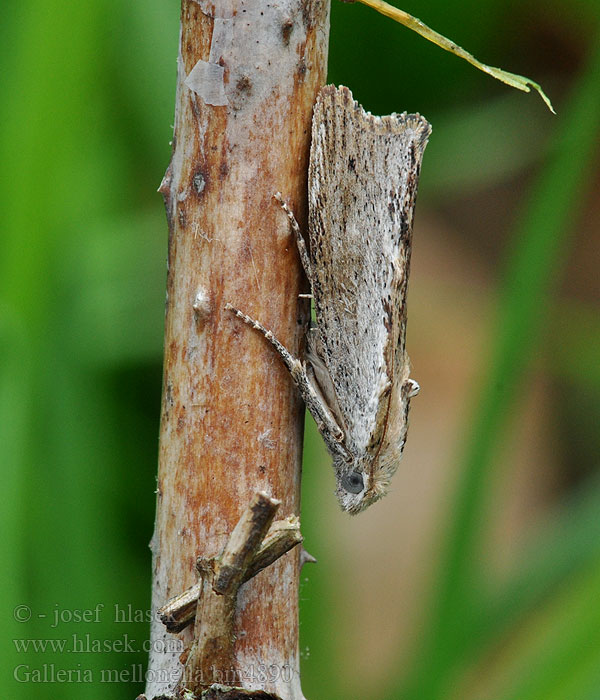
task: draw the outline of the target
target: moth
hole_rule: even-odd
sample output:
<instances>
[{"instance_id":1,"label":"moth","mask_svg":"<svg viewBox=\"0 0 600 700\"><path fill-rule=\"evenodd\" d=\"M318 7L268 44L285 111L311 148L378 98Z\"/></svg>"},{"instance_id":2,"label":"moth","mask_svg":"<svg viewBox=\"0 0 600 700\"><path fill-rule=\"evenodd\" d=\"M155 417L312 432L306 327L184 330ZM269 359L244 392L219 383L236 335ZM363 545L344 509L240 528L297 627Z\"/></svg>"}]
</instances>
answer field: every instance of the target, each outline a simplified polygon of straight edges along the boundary
<instances>
[{"instance_id":1,"label":"moth","mask_svg":"<svg viewBox=\"0 0 600 700\"><path fill-rule=\"evenodd\" d=\"M410 365L405 346L407 310L406 302L412 240L413 217L422 157L431 130L428 122L419 114L394 114L378 117L364 111L346 87L325 86L320 92L314 107L308 183L309 205L309 249L294 216L279 194L275 195L288 215L305 272L310 283L316 322L308 331L305 363L292 355L269 330L231 305L226 306L267 338L277 350L312 415L332 457L336 480L336 495L343 510L357 514L386 494L406 441L410 400L419 392L419 385L410 376Z\"/></svg>"}]
</instances>

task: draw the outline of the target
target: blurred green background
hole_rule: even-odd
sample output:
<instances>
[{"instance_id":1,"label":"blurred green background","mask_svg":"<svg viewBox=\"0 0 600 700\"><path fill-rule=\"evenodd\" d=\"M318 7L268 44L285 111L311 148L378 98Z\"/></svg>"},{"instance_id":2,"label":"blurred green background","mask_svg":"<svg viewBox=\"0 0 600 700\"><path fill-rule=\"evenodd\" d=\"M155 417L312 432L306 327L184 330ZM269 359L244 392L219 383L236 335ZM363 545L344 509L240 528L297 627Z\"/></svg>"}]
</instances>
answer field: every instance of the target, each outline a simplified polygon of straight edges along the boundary
<instances>
[{"instance_id":1,"label":"blurred green background","mask_svg":"<svg viewBox=\"0 0 600 700\"><path fill-rule=\"evenodd\" d=\"M434 124L425 158L416 217L408 346L422 393L413 405L408 446L391 494L370 511L352 520L336 509L329 460L310 420L307 425L303 494L303 533L319 564L303 570L301 634L303 688L307 698L561 700L600 699L600 275L598 144L600 131L600 7L597 0L534 2L412 0L401 6L486 61L542 82L559 115L550 115L539 98L511 90L363 6L333 4L329 80L349 86L371 112L420 111ZM154 519L167 231L158 185L170 158L179 16L177 0L124 3L102 0L73 3L24 1L4 7L0 33L2 207L0 327L0 389L3 646L0 661L6 698L132 698L143 689L148 623L133 614L148 608L150 597L150 539ZM87 620L69 619L72 610L93 609L105 606ZM65 638L70 652L53 647Z\"/></svg>"}]
</instances>

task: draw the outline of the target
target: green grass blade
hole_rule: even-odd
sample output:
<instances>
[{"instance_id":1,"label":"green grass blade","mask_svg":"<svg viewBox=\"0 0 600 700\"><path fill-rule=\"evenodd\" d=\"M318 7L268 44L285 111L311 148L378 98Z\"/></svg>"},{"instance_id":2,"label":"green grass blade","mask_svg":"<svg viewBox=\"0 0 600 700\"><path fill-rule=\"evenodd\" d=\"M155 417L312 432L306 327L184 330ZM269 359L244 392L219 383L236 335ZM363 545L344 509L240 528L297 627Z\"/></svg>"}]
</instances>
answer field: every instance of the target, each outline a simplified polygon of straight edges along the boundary
<instances>
[{"instance_id":1,"label":"green grass blade","mask_svg":"<svg viewBox=\"0 0 600 700\"><path fill-rule=\"evenodd\" d=\"M571 581L569 586L552 600L544 614L535 617L525 632L523 646L517 641L512 660L504 670L505 689L496 695L500 700L573 700L581 696L582 688L588 693L590 682L598 680L598 669L600 665L600 607L598 603L598 591L600 587L600 560L596 560L595 566Z\"/></svg>"},{"instance_id":2,"label":"green grass blade","mask_svg":"<svg viewBox=\"0 0 600 700\"><path fill-rule=\"evenodd\" d=\"M528 92L533 88L540 96L550 111L556 113L550 100L544 92L539 84L526 77L506 71L502 69L484 64L467 51L454 42L426 25L419 19L381 0L359 0L359 1L417 33L430 42L468 62L479 70L504 83L521 91Z\"/></svg>"},{"instance_id":3,"label":"green grass blade","mask_svg":"<svg viewBox=\"0 0 600 700\"><path fill-rule=\"evenodd\" d=\"M16 666L23 661L16 651L13 640L22 636L24 624L28 621L27 602L22 594L26 584L22 533L23 529L25 496L25 477L22 464L29 452L27 444L27 399L29 387L31 358L24 328L17 317L3 305L0 309L0 439L2 446L2 460L5 467L2 471L2 487L0 491L0 530L2 534L2 559L4 574L0 579L0 597L6 607L1 647L2 653L0 666L4 678L10 678ZM23 685L11 687L10 696L16 700L28 697L28 691Z\"/></svg>"},{"instance_id":4,"label":"green grass blade","mask_svg":"<svg viewBox=\"0 0 600 700\"><path fill-rule=\"evenodd\" d=\"M471 602L474 613L469 635L461 654L471 668L480 663L486 663L486 658L504 646L529 617L536 615L539 607L554 596L561 595L573 580L585 575L600 559L600 521L597 516L600 509L600 478L591 483L587 483L543 525L543 533L525 548L517 572L501 589L471 597Z\"/></svg>"},{"instance_id":5,"label":"green grass blade","mask_svg":"<svg viewBox=\"0 0 600 700\"><path fill-rule=\"evenodd\" d=\"M506 269L505 284L499 310L496 338L462 462L464 467L458 488L435 590L430 627L425 637L422 664L406 696L420 699L441 697L445 676L464 646L468 636L472 590L480 575L477 563L481 530L485 514L487 485L492 475L494 456L506 429L523 374L529 363L541 329L547 318L551 292L564 266L570 224L586 186L594 156L600 122L600 49L593 56L559 122L557 148L536 186L515 234L515 246Z\"/></svg>"}]
</instances>

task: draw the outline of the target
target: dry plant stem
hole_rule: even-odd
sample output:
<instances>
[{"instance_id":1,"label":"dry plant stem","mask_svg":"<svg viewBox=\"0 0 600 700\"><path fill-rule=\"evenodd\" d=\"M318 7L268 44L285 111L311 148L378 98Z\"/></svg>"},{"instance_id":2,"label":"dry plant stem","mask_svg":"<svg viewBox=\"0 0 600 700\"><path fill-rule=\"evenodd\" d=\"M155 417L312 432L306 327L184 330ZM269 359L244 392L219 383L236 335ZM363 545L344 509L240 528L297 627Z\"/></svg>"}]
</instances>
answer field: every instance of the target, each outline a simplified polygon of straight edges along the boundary
<instances>
[{"instance_id":1,"label":"dry plant stem","mask_svg":"<svg viewBox=\"0 0 600 700\"><path fill-rule=\"evenodd\" d=\"M240 518L227 542L224 550L218 561L218 567L215 573L213 587L216 593L224 595L237 589L243 580L249 565L254 557L270 526L280 501L269 498L265 493L258 493Z\"/></svg>"},{"instance_id":2,"label":"dry plant stem","mask_svg":"<svg viewBox=\"0 0 600 700\"><path fill-rule=\"evenodd\" d=\"M262 570L274 562L291 549L302 542L298 517L290 516L289 518L273 523L259 548L255 553L243 575L242 583L249 580ZM161 620L170 632L179 632L195 620L197 603L203 586L201 581L167 602L158 612ZM301 550L300 560L301 564L316 560L304 550Z\"/></svg>"},{"instance_id":3,"label":"dry plant stem","mask_svg":"<svg viewBox=\"0 0 600 700\"><path fill-rule=\"evenodd\" d=\"M198 601L194 632L194 641L186 661L180 687L198 694L215 683L225 683L242 687L244 681L241 669L239 677L235 668L233 623L238 589L246 577L247 571L271 523L280 502L262 493L258 493L242 515L226 544L223 553L215 559L200 558L196 564L203 581L202 591Z\"/></svg>"},{"instance_id":4,"label":"dry plant stem","mask_svg":"<svg viewBox=\"0 0 600 700\"><path fill-rule=\"evenodd\" d=\"M157 613L168 631L174 633L180 632L195 620L197 604L202 590L202 580L201 580L182 593L169 600L166 604L159 609Z\"/></svg>"},{"instance_id":5,"label":"dry plant stem","mask_svg":"<svg viewBox=\"0 0 600 700\"><path fill-rule=\"evenodd\" d=\"M299 521L295 516L291 516L285 520L274 522L251 562L249 566L244 580L248 580L275 561L285 553L302 542Z\"/></svg>"},{"instance_id":6,"label":"dry plant stem","mask_svg":"<svg viewBox=\"0 0 600 700\"><path fill-rule=\"evenodd\" d=\"M196 583L195 559L220 553L247 504L259 489L281 501L280 518L298 514L303 409L284 367L264 341L223 310L227 301L241 306L267 324L294 353L299 352L309 308L297 295L305 290L296 247L280 207L273 200L273 194L281 190L303 222L311 113L317 91L325 81L329 10L327 1L282 0L277 3L250 3L239 0L183 0L172 160L161 186L170 227L163 392L156 520L153 540L153 609ZM287 700L302 700L299 676L297 597L300 552L297 547L241 588L232 615L236 636L231 653L235 670L246 671L263 663L293 669L291 682L282 676L246 681L247 688L266 691ZM176 640L156 618L152 623L147 698L172 693L182 672ZM191 625L180 634L182 644L189 644L194 633Z\"/></svg>"}]
</instances>

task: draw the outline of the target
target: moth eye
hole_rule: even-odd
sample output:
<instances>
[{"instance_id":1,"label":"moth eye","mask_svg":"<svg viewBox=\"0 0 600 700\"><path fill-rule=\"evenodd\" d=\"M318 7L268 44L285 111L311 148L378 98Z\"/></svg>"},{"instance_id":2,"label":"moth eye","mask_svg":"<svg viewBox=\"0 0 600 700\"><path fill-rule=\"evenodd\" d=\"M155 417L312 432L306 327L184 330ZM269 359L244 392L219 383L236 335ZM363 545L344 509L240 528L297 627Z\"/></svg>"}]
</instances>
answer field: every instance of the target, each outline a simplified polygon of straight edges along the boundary
<instances>
[{"instance_id":1,"label":"moth eye","mask_svg":"<svg viewBox=\"0 0 600 700\"><path fill-rule=\"evenodd\" d=\"M350 493L357 494L361 493L364 487L363 476L358 472L354 471L349 473L344 474L341 479L341 485L344 489Z\"/></svg>"}]
</instances>

